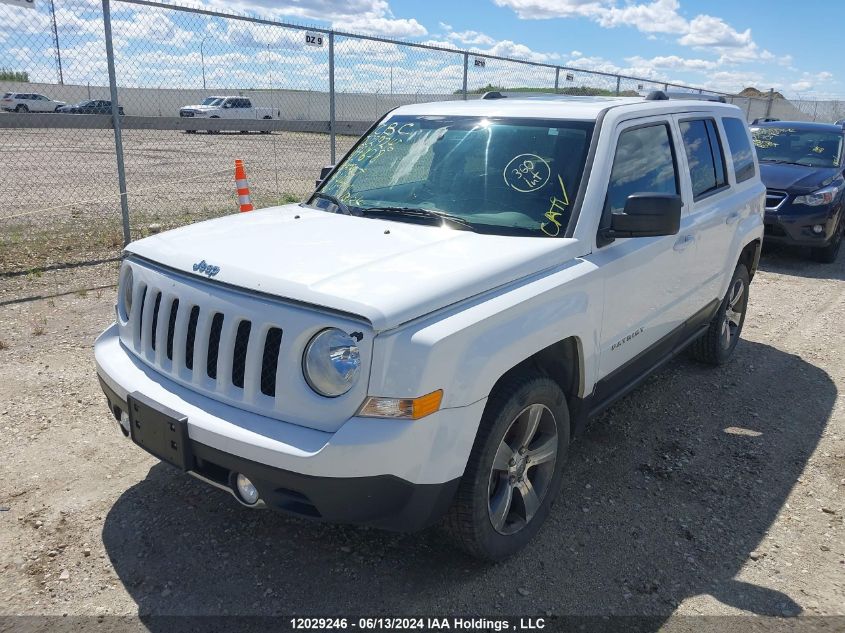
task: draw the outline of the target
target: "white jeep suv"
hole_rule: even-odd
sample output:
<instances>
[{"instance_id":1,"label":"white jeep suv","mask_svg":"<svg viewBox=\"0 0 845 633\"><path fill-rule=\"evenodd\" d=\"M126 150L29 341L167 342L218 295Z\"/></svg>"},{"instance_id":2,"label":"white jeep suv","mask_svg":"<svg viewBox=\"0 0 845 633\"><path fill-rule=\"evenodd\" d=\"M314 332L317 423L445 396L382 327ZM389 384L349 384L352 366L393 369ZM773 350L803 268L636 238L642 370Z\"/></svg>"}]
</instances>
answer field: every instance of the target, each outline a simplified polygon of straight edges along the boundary
<instances>
[{"instance_id":1,"label":"white jeep suv","mask_svg":"<svg viewBox=\"0 0 845 633\"><path fill-rule=\"evenodd\" d=\"M386 115L326 174L308 201L195 224L129 244L120 277L116 321L95 342L96 367L112 412L132 441L162 460L234 495L243 505L278 509L306 517L410 531L443 521L464 548L481 557L499 560L521 548L541 527L558 492L568 447L589 419L685 348L706 363L724 363L737 345L761 248L765 192L743 113L735 106L695 100L673 101L658 93L647 98L499 98L402 106Z\"/></svg>"}]
</instances>

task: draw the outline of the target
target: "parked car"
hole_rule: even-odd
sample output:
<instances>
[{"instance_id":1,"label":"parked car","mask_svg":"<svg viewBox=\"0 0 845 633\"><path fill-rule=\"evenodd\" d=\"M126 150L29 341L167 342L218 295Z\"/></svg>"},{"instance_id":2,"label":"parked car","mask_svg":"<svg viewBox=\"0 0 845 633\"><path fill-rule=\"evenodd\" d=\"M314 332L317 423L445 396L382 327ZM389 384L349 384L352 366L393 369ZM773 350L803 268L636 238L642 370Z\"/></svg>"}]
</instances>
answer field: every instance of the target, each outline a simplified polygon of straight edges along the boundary
<instances>
[{"instance_id":1,"label":"parked car","mask_svg":"<svg viewBox=\"0 0 845 633\"><path fill-rule=\"evenodd\" d=\"M498 560L519 550L540 529L562 484L569 441L596 415L683 349L712 366L728 362L740 338L762 241L764 192L743 111L735 106L705 101L540 97L405 105L390 112L333 168L306 202L235 215L169 231L128 244L120 273L116 321L95 342L96 369L111 410L124 434L150 454L232 494L244 507L276 509L305 517L406 530L420 529L442 519L457 541L476 556Z\"/></svg>"},{"instance_id":2,"label":"parked car","mask_svg":"<svg viewBox=\"0 0 845 633\"><path fill-rule=\"evenodd\" d=\"M85 100L76 104L63 106L56 111L67 114L112 114L112 102L109 100ZM118 106L118 111L121 116L125 115L123 106Z\"/></svg>"},{"instance_id":3,"label":"parked car","mask_svg":"<svg viewBox=\"0 0 845 633\"><path fill-rule=\"evenodd\" d=\"M203 100L201 104L181 107L179 115L183 118L223 119L255 119L267 120L280 118L280 111L267 107L255 107L249 98L237 96L210 96ZM193 133L197 130L187 129L187 133ZM217 130L206 130L211 134Z\"/></svg>"},{"instance_id":4,"label":"parked car","mask_svg":"<svg viewBox=\"0 0 845 633\"><path fill-rule=\"evenodd\" d=\"M32 93L6 92L0 100L0 108L5 111L22 113L31 112L55 112L61 107L65 105L65 102L53 100L41 94Z\"/></svg>"},{"instance_id":5,"label":"parked car","mask_svg":"<svg viewBox=\"0 0 845 633\"><path fill-rule=\"evenodd\" d=\"M761 168L761 177L767 188L765 223L765 241L810 247L813 257L820 262L830 263L835 261L840 249L845 223L843 219L843 193L845 186L843 155L845 132L841 126L827 124L779 121L751 127Z\"/></svg>"}]
</instances>

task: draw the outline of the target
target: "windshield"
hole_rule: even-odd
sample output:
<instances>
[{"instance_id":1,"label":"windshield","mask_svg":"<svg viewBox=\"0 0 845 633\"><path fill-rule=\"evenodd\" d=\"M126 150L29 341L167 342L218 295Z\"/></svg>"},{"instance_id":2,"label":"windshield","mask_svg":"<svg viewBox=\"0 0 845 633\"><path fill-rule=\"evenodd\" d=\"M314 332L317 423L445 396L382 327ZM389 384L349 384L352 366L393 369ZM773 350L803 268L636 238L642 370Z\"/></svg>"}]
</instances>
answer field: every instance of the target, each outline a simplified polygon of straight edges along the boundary
<instances>
[{"instance_id":1,"label":"windshield","mask_svg":"<svg viewBox=\"0 0 845 633\"><path fill-rule=\"evenodd\" d=\"M814 167L825 167L832 168L839 167L842 147L842 134L833 132L819 131L807 131L784 127L761 127L751 129L759 160L763 162L776 162L791 163Z\"/></svg>"},{"instance_id":2,"label":"windshield","mask_svg":"<svg viewBox=\"0 0 845 633\"><path fill-rule=\"evenodd\" d=\"M466 221L479 232L557 237L564 234L584 167L594 123L557 120L520 119L488 119L473 117L410 116L388 117L359 143L321 188L321 192L334 196L351 207L366 208L387 206L419 208L446 213Z\"/></svg>"},{"instance_id":3,"label":"windshield","mask_svg":"<svg viewBox=\"0 0 845 633\"><path fill-rule=\"evenodd\" d=\"M200 104L206 106L215 105L219 105L223 100L222 98L212 97L206 97Z\"/></svg>"}]
</instances>

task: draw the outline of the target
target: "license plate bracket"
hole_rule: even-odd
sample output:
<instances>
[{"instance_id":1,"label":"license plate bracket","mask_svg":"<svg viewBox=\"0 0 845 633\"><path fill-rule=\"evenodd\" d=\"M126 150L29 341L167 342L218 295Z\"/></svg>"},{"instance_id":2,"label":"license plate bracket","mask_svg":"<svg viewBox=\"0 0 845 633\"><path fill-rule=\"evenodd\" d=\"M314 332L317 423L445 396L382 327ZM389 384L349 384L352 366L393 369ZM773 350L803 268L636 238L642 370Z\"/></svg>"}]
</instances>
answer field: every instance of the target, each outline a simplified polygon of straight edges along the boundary
<instances>
[{"instance_id":1,"label":"license plate bracket","mask_svg":"<svg viewBox=\"0 0 845 633\"><path fill-rule=\"evenodd\" d=\"M182 470L189 470L192 464L192 454L188 434L187 417L175 411L169 409L151 400L142 394L135 392L127 396L130 436L133 442L157 458Z\"/></svg>"}]
</instances>

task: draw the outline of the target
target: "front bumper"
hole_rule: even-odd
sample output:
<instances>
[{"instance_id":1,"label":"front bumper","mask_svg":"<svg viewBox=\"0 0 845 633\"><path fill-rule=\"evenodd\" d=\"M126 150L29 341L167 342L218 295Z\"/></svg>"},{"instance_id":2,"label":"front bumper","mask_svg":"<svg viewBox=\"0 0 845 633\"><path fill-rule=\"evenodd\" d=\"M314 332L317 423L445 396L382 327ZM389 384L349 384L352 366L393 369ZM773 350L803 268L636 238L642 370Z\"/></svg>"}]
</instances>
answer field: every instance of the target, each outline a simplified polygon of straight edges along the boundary
<instances>
[{"instance_id":1,"label":"front bumper","mask_svg":"<svg viewBox=\"0 0 845 633\"><path fill-rule=\"evenodd\" d=\"M819 210L814 210L810 207L797 211L790 206L778 211L766 211L764 219L765 228L764 241L771 243L780 243L800 246L823 247L829 243L834 235L841 210L838 206L834 208L826 207ZM821 225L825 227L823 233L814 233L811 228L815 225Z\"/></svg>"},{"instance_id":2,"label":"front bumper","mask_svg":"<svg viewBox=\"0 0 845 633\"><path fill-rule=\"evenodd\" d=\"M136 392L186 417L192 456L188 472L229 491L233 473L242 473L252 480L266 506L303 516L337 522L368 524L384 528L411 531L429 526L446 511L465 467L485 401L461 408L443 410L417 421L394 421L352 417L333 433L310 429L239 409L193 392L149 369L121 345L114 325L100 336L94 346L98 375L116 419L127 410L127 395Z\"/></svg>"}]
</instances>

